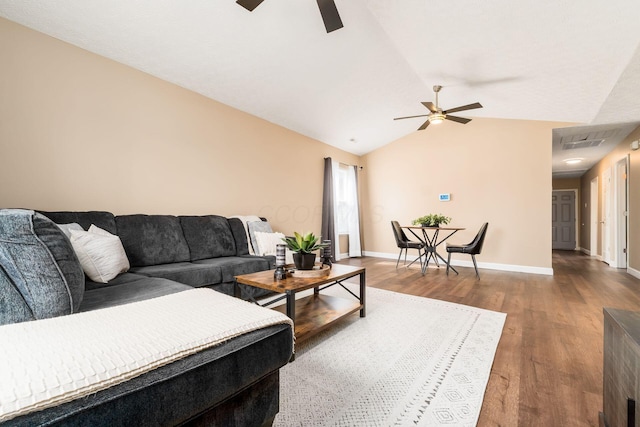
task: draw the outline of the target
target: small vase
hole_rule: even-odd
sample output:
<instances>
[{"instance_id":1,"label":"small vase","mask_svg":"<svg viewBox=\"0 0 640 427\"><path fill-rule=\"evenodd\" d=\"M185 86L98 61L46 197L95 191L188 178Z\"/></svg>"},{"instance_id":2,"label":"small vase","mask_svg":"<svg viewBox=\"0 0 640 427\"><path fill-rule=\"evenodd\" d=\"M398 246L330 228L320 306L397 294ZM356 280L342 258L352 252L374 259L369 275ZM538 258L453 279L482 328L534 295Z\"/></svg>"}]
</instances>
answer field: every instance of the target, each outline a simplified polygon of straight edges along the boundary
<instances>
[{"instance_id":1,"label":"small vase","mask_svg":"<svg viewBox=\"0 0 640 427\"><path fill-rule=\"evenodd\" d=\"M315 264L316 254L314 253L294 253L293 258L296 269L301 270L312 270Z\"/></svg>"}]
</instances>

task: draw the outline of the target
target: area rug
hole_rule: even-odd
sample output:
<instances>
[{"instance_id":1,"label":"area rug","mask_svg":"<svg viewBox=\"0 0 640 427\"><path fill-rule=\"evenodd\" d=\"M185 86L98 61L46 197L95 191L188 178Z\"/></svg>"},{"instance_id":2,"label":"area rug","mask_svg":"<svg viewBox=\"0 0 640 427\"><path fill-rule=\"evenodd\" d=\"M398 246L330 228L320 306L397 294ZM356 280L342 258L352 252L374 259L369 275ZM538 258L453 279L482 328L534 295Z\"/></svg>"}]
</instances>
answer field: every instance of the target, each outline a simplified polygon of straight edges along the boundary
<instances>
[{"instance_id":1,"label":"area rug","mask_svg":"<svg viewBox=\"0 0 640 427\"><path fill-rule=\"evenodd\" d=\"M307 341L296 345L296 360L281 369L280 411L275 420L275 426L473 426L477 423L494 356L507 314L472 307L367 287L367 317L361 318L354 314ZM327 291L342 291L338 286Z\"/></svg>"}]
</instances>

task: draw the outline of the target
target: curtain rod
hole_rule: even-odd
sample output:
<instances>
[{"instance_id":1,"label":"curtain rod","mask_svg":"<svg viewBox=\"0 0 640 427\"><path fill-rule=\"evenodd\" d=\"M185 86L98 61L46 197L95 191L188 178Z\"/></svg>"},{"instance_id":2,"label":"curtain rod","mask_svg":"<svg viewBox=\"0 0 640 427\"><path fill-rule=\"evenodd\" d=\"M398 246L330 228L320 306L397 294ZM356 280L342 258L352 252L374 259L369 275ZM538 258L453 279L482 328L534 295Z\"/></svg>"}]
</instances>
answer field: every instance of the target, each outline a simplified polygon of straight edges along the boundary
<instances>
[{"instance_id":1,"label":"curtain rod","mask_svg":"<svg viewBox=\"0 0 640 427\"><path fill-rule=\"evenodd\" d=\"M353 165L346 163L342 162L338 162L340 163L347 166L354 166L358 168L359 170L363 170L363 166L357 165ZM327 160L325 159L333 159L330 157L326 157L323 159Z\"/></svg>"}]
</instances>

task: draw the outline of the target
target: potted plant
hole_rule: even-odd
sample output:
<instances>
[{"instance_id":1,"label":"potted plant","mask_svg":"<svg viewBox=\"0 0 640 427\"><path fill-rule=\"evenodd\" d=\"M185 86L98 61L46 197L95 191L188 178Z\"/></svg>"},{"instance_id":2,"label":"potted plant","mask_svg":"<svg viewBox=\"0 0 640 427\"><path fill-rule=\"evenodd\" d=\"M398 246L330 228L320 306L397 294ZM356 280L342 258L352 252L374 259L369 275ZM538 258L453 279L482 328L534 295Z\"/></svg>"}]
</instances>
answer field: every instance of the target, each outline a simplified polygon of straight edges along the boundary
<instances>
[{"instance_id":1,"label":"potted plant","mask_svg":"<svg viewBox=\"0 0 640 427\"><path fill-rule=\"evenodd\" d=\"M412 221L412 225L420 225L424 227L439 227L440 224L448 224L451 220L451 218L440 214L429 214L418 218Z\"/></svg>"},{"instance_id":2,"label":"potted plant","mask_svg":"<svg viewBox=\"0 0 640 427\"><path fill-rule=\"evenodd\" d=\"M310 270L314 268L316 255L314 252L327 246L326 244L320 243L321 239L310 232L303 235L297 232L294 232L294 237L286 237L282 239L288 247L293 253L294 264L298 270Z\"/></svg>"}]
</instances>

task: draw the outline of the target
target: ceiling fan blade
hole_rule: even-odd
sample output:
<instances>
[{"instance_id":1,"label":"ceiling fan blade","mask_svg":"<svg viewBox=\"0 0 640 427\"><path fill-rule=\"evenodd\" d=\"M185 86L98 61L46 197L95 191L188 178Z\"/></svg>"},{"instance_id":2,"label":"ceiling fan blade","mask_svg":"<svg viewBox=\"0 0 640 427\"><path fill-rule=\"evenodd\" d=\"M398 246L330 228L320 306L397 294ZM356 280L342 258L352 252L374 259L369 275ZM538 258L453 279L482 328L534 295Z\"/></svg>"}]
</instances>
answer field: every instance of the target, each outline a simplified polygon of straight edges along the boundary
<instances>
[{"instance_id":1,"label":"ceiling fan blade","mask_svg":"<svg viewBox=\"0 0 640 427\"><path fill-rule=\"evenodd\" d=\"M264 1L262 0L237 0L236 3L248 10L252 11Z\"/></svg>"},{"instance_id":2,"label":"ceiling fan blade","mask_svg":"<svg viewBox=\"0 0 640 427\"><path fill-rule=\"evenodd\" d=\"M447 114L445 117L446 120L451 120L460 123L465 124L471 121L471 119L461 117L453 116Z\"/></svg>"},{"instance_id":3,"label":"ceiling fan blade","mask_svg":"<svg viewBox=\"0 0 640 427\"><path fill-rule=\"evenodd\" d=\"M407 119L411 118L424 117L431 115L429 114L422 114L424 115L420 115L410 116L394 118L394 120Z\"/></svg>"},{"instance_id":4,"label":"ceiling fan blade","mask_svg":"<svg viewBox=\"0 0 640 427\"><path fill-rule=\"evenodd\" d=\"M428 120L426 121L422 124L423 125L419 127L418 130L423 130L427 128L430 124L430 121Z\"/></svg>"},{"instance_id":5,"label":"ceiling fan blade","mask_svg":"<svg viewBox=\"0 0 640 427\"><path fill-rule=\"evenodd\" d=\"M431 102L422 102L423 105L432 112L435 113L437 112L437 109L435 105Z\"/></svg>"},{"instance_id":6,"label":"ceiling fan blade","mask_svg":"<svg viewBox=\"0 0 640 427\"><path fill-rule=\"evenodd\" d=\"M468 110L480 108L484 108L483 107L480 103L476 102L476 103L471 104L454 108L444 111L442 112L445 114L451 113Z\"/></svg>"},{"instance_id":7,"label":"ceiling fan blade","mask_svg":"<svg viewBox=\"0 0 640 427\"><path fill-rule=\"evenodd\" d=\"M317 0L318 6L323 19L324 23L327 33L334 31L343 27L343 24L334 1L335 0Z\"/></svg>"}]
</instances>

